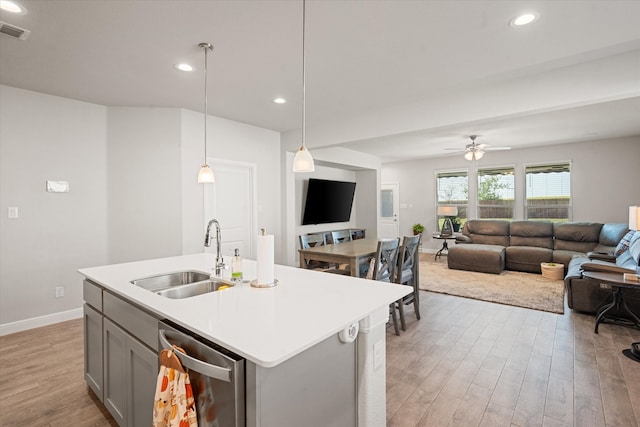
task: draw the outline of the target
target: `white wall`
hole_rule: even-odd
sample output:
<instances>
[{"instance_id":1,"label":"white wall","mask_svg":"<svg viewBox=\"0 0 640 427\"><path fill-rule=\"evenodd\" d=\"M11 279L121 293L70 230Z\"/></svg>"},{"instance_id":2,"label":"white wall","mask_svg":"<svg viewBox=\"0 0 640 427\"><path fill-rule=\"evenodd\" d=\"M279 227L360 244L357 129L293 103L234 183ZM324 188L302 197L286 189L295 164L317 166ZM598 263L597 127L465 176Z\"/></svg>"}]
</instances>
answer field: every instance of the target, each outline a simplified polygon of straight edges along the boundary
<instances>
[{"instance_id":1,"label":"white wall","mask_svg":"<svg viewBox=\"0 0 640 427\"><path fill-rule=\"evenodd\" d=\"M76 269L90 266L199 252L203 250L203 189L196 176L202 161L203 126L201 114L179 109L104 107L0 85L0 179L0 280L0 335L80 316L82 304L82 280ZM279 244L280 239L281 195L280 136L277 132L209 116L209 156L219 158L256 164L258 177L258 225L273 231ZM70 181L71 192L66 194L45 193L46 179ZM6 213L9 206L19 208L19 219L8 219ZM55 286L65 286L65 298L55 298ZM277 244L276 261L281 257L282 245Z\"/></svg>"},{"instance_id":2,"label":"white wall","mask_svg":"<svg viewBox=\"0 0 640 427\"><path fill-rule=\"evenodd\" d=\"M284 195L283 204L282 230L287 243L283 249L283 264L298 266L299 235L319 231L352 228L367 228L367 236L377 237L379 201L380 175L381 162L379 158L374 156L339 147L331 147L312 151L316 169L313 173L293 173L292 168L294 153L283 150L282 157L285 164L282 173L284 181L282 191ZM309 178L330 179L356 182L356 190L351 217L349 222L301 226L306 194L304 184ZM296 131L284 133L282 147L290 143L297 138Z\"/></svg>"},{"instance_id":3,"label":"white wall","mask_svg":"<svg viewBox=\"0 0 640 427\"><path fill-rule=\"evenodd\" d=\"M116 263L180 255L182 251L181 142L181 114L179 109L161 108L135 108L109 107L108 112L108 203L109 263Z\"/></svg>"},{"instance_id":4,"label":"white wall","mask_svg":"<svg viewBox=\"0 0 640 427\"><path fill-rule=\"evenodd\" d=\"M82 303L82 283L77 268L107 264L107 178L106 161L107 109L104 107L0 85L0 335L16 331L16 322L28 319L29 328L78 316ZM45 192L45 180L64 180L69 182L71 192L58 194ZM7 219L8 206L19 207L19 219ZM55 298L56 286L65 286L65 297Z\"/></svg>"},{"instance_id":5,"label":"white wall","mask_svg":"<svg viewBox=\"0 0 640 427\"><path fill-rule=\"evenodd\" d=\"M517 175L523 176L524 165L529 164L564 161L570 161L572 165L571 177L573 212L572 221L615 222L624 223L628 221L628 206L640 204L640 191L637 186L640 181L640 136L625 138L568 144L499 152L488 152L479 163L479 167L515 166ZM423 249L438 249L442 243L428 237L436 230L435 199L435 174L440 171L473 167L462 155L384 164L382 168L382 182L400 182L400 203L407 206L411 204L413 208L400 208L400 234L409 233L412 225L419 222L426 226ZM523 179L518 179L515 217L522 220L524 213L522 197L524 189Z\"/></svg>"},{"instance_id":6,"label":"white wall","mask_svg":"<svg viewBox=\"0 0 640 427\"><path fill-rule=\"evenodd\" d=\"M257 207L258 211L256 235L259 229L264 227L274 236L276 249L275 256L276 262L282 262L281 203L281 175L280 136L278 132L209 115L207 125L207 156L211 158L255 164L257 172ZM182 142L183 170L182 174L183 234L183 254L202 252L204 237L204 195L202 185L197 183L197 173L202 163L204 155L203 141L204 137L202 114L190 111L182 110Z\"/></svg>"}]
</instances>

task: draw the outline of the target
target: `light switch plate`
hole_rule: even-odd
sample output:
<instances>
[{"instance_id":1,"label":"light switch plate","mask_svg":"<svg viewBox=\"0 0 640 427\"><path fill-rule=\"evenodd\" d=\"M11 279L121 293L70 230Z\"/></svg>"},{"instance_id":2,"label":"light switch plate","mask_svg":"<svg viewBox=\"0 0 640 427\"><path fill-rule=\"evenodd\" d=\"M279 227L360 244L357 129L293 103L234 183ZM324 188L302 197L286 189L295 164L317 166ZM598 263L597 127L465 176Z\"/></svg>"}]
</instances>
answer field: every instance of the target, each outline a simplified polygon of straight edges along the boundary
<instances>
[{"instance_id":1,"label":"light switch plate","mask_svg":"<svg viewBox=\"0 0 640 427\"><path fill-rule=\"evenodd\" d=\"M19 216L19 212L18 207L8 207L8 218L11 219L17 219Z\"/></svg>"}]
</instances>

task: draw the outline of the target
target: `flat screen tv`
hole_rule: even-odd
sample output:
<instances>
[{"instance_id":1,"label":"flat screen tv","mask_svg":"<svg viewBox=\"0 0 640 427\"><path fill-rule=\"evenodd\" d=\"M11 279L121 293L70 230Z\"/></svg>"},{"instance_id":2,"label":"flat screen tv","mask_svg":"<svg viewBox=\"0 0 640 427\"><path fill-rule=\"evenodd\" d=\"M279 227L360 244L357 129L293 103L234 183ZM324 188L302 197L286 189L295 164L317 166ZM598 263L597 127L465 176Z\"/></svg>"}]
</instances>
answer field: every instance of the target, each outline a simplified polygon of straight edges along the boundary
<instances>
[{"instance_id":1,"label":"flat screen tv","mask_svg":"<svg viewBox=\"0 0 640 427\"><path fill-rule=\"evenodd\" d=\"M350 219L355 191L356 183L350 182L327 180L310 178L308 183L306 200L304 210L302 225L319 224L341 222L348 222Z\"/></svg>"}]
</instances>

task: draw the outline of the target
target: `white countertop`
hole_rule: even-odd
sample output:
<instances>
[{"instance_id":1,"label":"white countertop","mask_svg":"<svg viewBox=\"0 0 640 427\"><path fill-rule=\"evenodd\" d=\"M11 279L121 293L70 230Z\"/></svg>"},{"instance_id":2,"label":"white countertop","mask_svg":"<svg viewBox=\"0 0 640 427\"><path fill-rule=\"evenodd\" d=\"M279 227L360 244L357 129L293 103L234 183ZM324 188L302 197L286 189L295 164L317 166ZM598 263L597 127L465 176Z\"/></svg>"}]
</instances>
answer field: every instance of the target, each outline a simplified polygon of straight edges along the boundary
<instances>
[{"instance_id":1,"label":"white countertop","mask_svg":"<svg viewBox=\"0 0 640 427\"><path fill-rule=\"evenodd\" d=\"M159 274L184 270L212 271L214 254L198 254L81 269L80 274L163 318L169 319L263 367L273 367L320 342L354 322L361 320L380 308L408 294L411 289L404 286L285 266L275 265L275 274L280 284L273 288L253 288L247 283L241 283L232 288L184 299L169 299L131 284L131 280ZM243 260L244 279L254 279L256 275L256 261Z\"/></svg>"}]
</instances>

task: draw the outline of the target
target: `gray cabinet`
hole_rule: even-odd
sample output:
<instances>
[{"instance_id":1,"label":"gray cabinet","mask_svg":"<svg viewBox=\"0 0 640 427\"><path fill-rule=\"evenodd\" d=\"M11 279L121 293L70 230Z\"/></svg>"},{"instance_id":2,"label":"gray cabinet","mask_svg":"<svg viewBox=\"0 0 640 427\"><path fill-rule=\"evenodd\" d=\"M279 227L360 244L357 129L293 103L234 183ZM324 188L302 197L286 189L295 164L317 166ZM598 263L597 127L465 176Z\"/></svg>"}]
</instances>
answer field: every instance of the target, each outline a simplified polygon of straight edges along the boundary
<instances>
[{"instance_id":1,"label":"gray cabinet","mask_svg":"<svg viewBox=\"0 0 640 427\"><path fill-rule=\"evenodd\" d=\"M103 319L102 313L96 310L87 304L84 304L83 310L84 314L84 341L85 345L84 358L84 374L86 383L101 401L103 401Z\"/></svg>"},{"instance_id":2,"label":"gray cabinet","mask_svg":"<svg viewBox=\"0 0 640 427\"><path fill-rule=\"evenodd\" d=\"M115 324L108 319L104 319L104 329L103 333L104 345L104 404L109 412L120 426L126 426L127 391L126 388L126 346L127 334Z\"/></svg>"},{"instance_id":3,"label":"gray cabinet","mask_svg":"<svg viewBox=\"0 0 640 427\"><path fill-rule=\"evenodd\" d=\"M84 326L85 380L90 388L104 404L120 427L132 427L152 425L153 403L159 366L158 357L157 319L146 311L121 299L89 281L84 280Z\"/></svg>"},{"instance_id":4,"label":"gray cabinet","mask_svg":"<svg viewBox=\"0 0 640 427\"><path fill-rule=\"evenodd\" d=\"M110 320L105 318L104 323L104 376L105 380L104 389L104 403L108 410L120 426L134 426L152 425L152 414L158 368L158 357L156 353L141 343Z\"/></svg>"}]
</instances>

